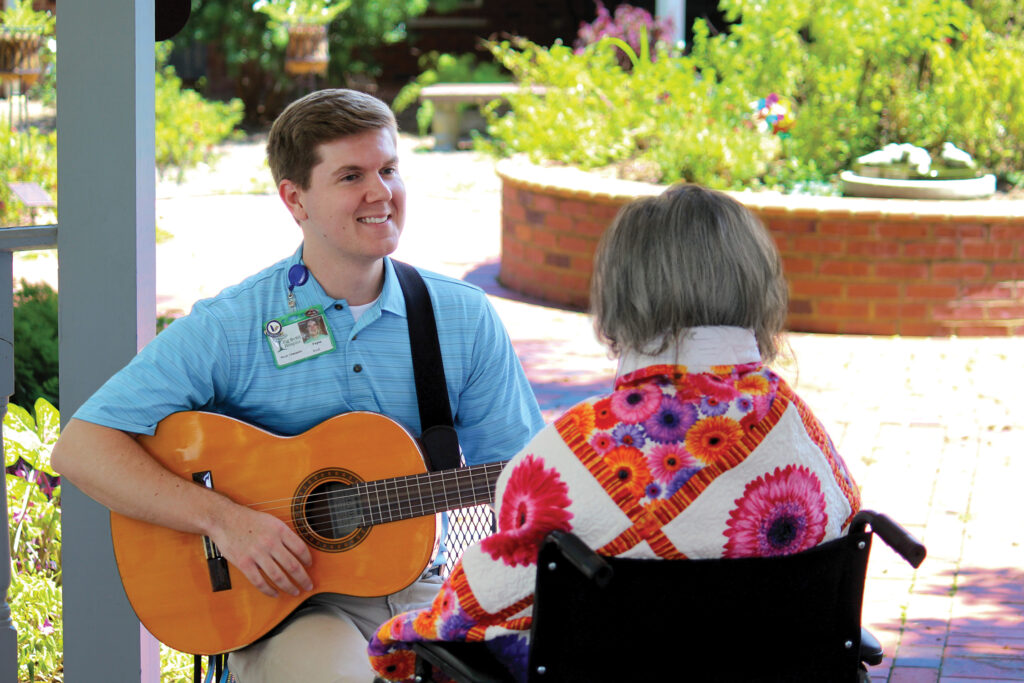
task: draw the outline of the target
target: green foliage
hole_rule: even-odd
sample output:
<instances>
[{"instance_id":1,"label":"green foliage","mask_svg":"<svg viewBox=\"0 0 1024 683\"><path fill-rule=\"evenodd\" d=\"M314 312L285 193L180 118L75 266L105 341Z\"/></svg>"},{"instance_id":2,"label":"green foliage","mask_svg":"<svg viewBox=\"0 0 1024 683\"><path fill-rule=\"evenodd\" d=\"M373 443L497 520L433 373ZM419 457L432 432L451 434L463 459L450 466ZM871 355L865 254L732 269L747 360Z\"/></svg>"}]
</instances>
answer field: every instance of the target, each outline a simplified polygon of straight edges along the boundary
<instances>
[{"instance_id":1,"label":"green foliage","mask_svg":"<svg viewBox=\"0 0 1024 683\"><path fill-rule=\"evenodd\" d=\"M185 170L209 159L215 145L237 134L235 128L243 117L243 103L236 99L226 102L207 101L195 90L182 88L182 83L171 66L164 65L171 46L161 43L156 47L158 67L155 78L156 138L156 166L162 174L173 167L181 180Z\"/></svg>"},{"instance_id":2,"label":"green foliage","mask_svg":"<svg viewBox=\"0 0 1024 683\"><path fill-rule=\"evenodd\" d=\"M9 404L3 422L8 510L10 519L9 532L12 561L12 580L8 595L12 619L18 634L19 680L62 681L62 656L63 648L60 553L61 547L61 519L59 482L50 465L50 453L59 433L59 412L43 398L35 402L35 416L18 405Z\"/></svg>"},{"instance_id":3,"label":"green foliage","mask_svg":"<svg viewBox=\"0 0 1024 683\"><path fill-rule=\"evenodd\" d=\"M253 11L253 0L192 0L192 11L189 21L173 41L176 46L215 45L217 54L223 58L227 74L234 82L235 94L244 101L246 122L264 123L274 118L287 102L293 99L299 84L284 72L287 32L282 22L274 22L264 11ZM382 45L395 43L406 38L406 22L431 7L441 12L456 7L456 0L351 0L350 4L328 23L329 70L323 86L334 87L368 83L380 76L382 70L374 51Z\"/></svg>"},{"instance_id":4,"label":"green foliage","mask_svg":"<svg viewBox=\"0 0 1024 683\"><path fill-rule=\"evenodd\" d=\"M544 95L524 91L509 97L511 113L498 119L490 110L491 149L502 153L525 152L535 161L550 159L589 169L619 163L633 170L626 177L667 182L689 178L717 188L737 186L758 175L776 152L777 140L765 137L746 124L749 117L748 94L734 89L717 87L700 74L692 57L671 54L663 44L634 53L624 42L607 37L577 53L561 43L546 49L524 39L489 44L493 54L521 83L546 86ZM617 58L622 51L628 54L632 70L624 71Z\"/></svg>"},{"instance_id":5,"label":"green foliage","mask_svg":"<svg viewBox=\"0 0 1024 683\"><path fill-rule=\"evenodd\" d=\"M33 127L23 131L13 130L5 122L0 127L0 176L6 181L0 184L0 227L27 225L32 221L30 213L8 186L7 182L35 182L55 200L57 196L57 170L56 131L43 132Z\"/></svg>"},{"instance_id":6,"label":"green foliage","mask_svg":"<svg viewBox=\"0 0 1024 683\"><path fill-rule=\"evenodd\" d=\"M24 408L32 408L40 397L55 405L59 405L58 361L58 298L56 293L47 283L31 284L22 280L20 289L15 293L13 323L14 331L15 392L11 400Z\"/></svg>"},{"instance_id":7,"label":"green foliage","mask_svg":"<svg viewBox=\"0 0 1024 683\"><path fill-rule=\"evenodd\" d=\"M705 21L696 21L691 52L681 56L658 44L646 55L608 37L575 54L560 43L546 49L522 39L489 44L493 54L522 84L546 86L546 96L519 95L511 99L512 111L504 117L490 116L492 141L482 146L502 154L517 153L589 167L613 165L621 169L640 169L643 178L666 182L683 179L721 188L779 187L785 189L821 187L858 157L892 142L907 142L935 152L948 140L969 153L981 166L1007 180L1024 166L1024 51L1023 11L1014 0L987 0L970 5L962 0L904 0L892 4L869 0L722 0L720 6L733 24L730 32L711 36ZM759 128L752 104L776 92L795 105L790 126L783 136ZM614 62L615 52L628 54L631 74Z\"/></svg>"},{"instance_id":8,"label":"green foliage","mask_svg":"<svg viewBox=\"0 0 1024 683\"><path fill-rule=\"evenodd\" d=\"M50 12L40 12L33 9L32 0L11 0L6 7L0 10L0 23L5 28L44 34L52 34L55 27L55 18Z\"/></svg>"},{"instance_id":9,"label":"green foliage","mask_svg":"<svg viewBox=\"0 0 1024 683\"><path fill-rule=\"evenodd\" d=\"M264 13L274 21L284 25L291 24L322 25L328 24L351 5L351 0L343 0L335 3L330 0L258 0L251 6L255 11Z\"/></svg>"},{"instance_id":10,"label":"green foliage","mask_svg":"<svg viewBox=\"0 0 1024 683\"><path fill-rule=\"evenodd\" d=\"M506 82L510 80L509 74L493 61L480 62L475 54L469 53L457 55L432 51L420 57L418 63L422 70L415 80L405 86L398 92L391 105L395 113L400 113L416 102L423 87L438 83L485 83ZM417 111L417 124L421 135L427 134L434 112L433 103L428 101L421 104ZM461 105L460 109L464 109L469 105Z\"/></svg>"}]
</instances>

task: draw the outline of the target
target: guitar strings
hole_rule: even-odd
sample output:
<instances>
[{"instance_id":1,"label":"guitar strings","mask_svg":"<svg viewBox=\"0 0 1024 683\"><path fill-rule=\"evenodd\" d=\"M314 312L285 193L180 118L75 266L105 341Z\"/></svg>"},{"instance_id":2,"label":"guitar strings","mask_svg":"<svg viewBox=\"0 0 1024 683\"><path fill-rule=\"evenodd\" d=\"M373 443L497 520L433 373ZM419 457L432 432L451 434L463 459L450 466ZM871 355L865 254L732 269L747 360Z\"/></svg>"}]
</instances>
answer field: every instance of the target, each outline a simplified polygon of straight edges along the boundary
<instances>
[{"instance_id":1,"label":"guitar strings","mask_svg":"<svg viewBox=\"0 0 1024 683\"><path fill-rule=\"evenodd\" d=\"M457 509L491 501L494 483L505 463L487 463L479 466L483 472L464 470L423 473L386 480L348 484L341 490L315 492L304 499L306 505L332 501L346 507L355 509L341 515L330 511L303 516L307 523L333 520L334 524L342 527L365 526L421 516L431 512ZM248 504L251 508L272 514L282 510L291 510L294 505L294 498L281 498ZM468 478L469 487L452 492L445 485L448 479L464 486ZM290 525L291 519L281 518ZM424 495L424 486L429 490Z\"/></svg>"}]
</instances>

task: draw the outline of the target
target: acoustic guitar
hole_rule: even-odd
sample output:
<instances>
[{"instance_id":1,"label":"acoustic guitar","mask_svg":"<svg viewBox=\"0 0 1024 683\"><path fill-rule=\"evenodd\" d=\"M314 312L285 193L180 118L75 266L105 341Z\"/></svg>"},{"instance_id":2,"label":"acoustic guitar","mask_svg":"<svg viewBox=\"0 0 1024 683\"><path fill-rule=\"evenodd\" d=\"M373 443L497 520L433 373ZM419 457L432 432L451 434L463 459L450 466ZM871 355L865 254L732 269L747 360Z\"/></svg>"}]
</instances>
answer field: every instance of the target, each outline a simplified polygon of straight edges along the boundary
<instances>
[{"instance_id":1,"label":"acoustic guitar","mask_svg":"<svg viewBox=\"0 0 1024 683\"><path fill-rule=\"evenodd\" d=\"M296 437L280 437L236 419L205 412L179 412L162 420L153 436L139 436L139 444L167 469L200 485L211 487L234 501L274 515L285 521L309 545L314 561L308 571L314 583L314 593L329 592L358 596L379 596L397 592L419 578L435 554L439 538L439 512L492 502L495 483L505 463L494 463L430 473L416 439L398 423L377 413L353 412L337 416ZM125 592L138 618L157 639L174 649L193 654L218 654L248 645L271 630L311 595L268 597L257 590L239 570L225 561L209 538L168 529L111 512L111 527L115 556Z\"/></svg>"}]
</instances>

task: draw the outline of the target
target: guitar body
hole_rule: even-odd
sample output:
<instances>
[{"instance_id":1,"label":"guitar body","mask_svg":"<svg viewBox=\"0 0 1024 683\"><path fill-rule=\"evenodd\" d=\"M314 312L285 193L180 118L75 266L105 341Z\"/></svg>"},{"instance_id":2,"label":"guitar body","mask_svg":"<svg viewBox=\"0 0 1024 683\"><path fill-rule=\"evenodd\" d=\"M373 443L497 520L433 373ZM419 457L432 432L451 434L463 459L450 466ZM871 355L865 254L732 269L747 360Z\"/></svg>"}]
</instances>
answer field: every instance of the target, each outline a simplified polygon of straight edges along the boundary
<instances>
[{"instance_id":1,"label":"guitar body","mask_svg":"<svg viewBox=\"0 0 1024 683\"><path fill-rule=\"evenodd\" d=\"M437 547L439 522L436 513L380 524L323 525L325 491L349 491L352 484L425 473L424 457L413 437L395 421L375 413L355 412L337 416L300 435L283 438L229 417L204 412L181 412L162 420L154 436L139 437L140 444L166 468L191 482L196 474L207 473L214 489L239 503L276 514L305 539L312 553L313 563L309 570L315 593L330 592L359 596L390 595L414 582L428 565ZM156 638L176 650L196 654L214 654L241 648L267 633L311 595L267 597L254 588L237 568L220 559L228 579L213 579L206 559L212 544L201 536L179 532L111 513L111 527L115 556L126 594L138 618Z\"/></svg>"}]
</instances>

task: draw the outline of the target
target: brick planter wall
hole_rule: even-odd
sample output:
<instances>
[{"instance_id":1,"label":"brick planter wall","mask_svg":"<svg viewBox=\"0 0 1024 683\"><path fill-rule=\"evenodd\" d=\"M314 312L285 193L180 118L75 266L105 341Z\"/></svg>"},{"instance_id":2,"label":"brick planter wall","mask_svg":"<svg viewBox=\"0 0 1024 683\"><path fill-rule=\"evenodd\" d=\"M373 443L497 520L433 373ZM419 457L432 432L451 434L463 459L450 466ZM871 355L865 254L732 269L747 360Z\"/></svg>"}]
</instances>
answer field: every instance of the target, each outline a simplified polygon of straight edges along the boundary
<instances>
[{"instance_id":1,"label":"brick planter wall","mask_svg":"<svg viewBox=\"0 0 1024 683\"><path fill-rule=\"evenodd\" d=\"M935 201L825 197L794 197L768 193L731 193L760 217L773 235L783 257L790 286L789 330L806 332L919 336L993 336L1024 335L1024 200ZM497 164L502 183L502 256L499 280L506 287L543 300L577 309L586 309L593 255L598 239L621 205L639 196L661 193L664 187L600 177L569 168L543 167L508 159Z\"/></svg>"}]
</instances>

